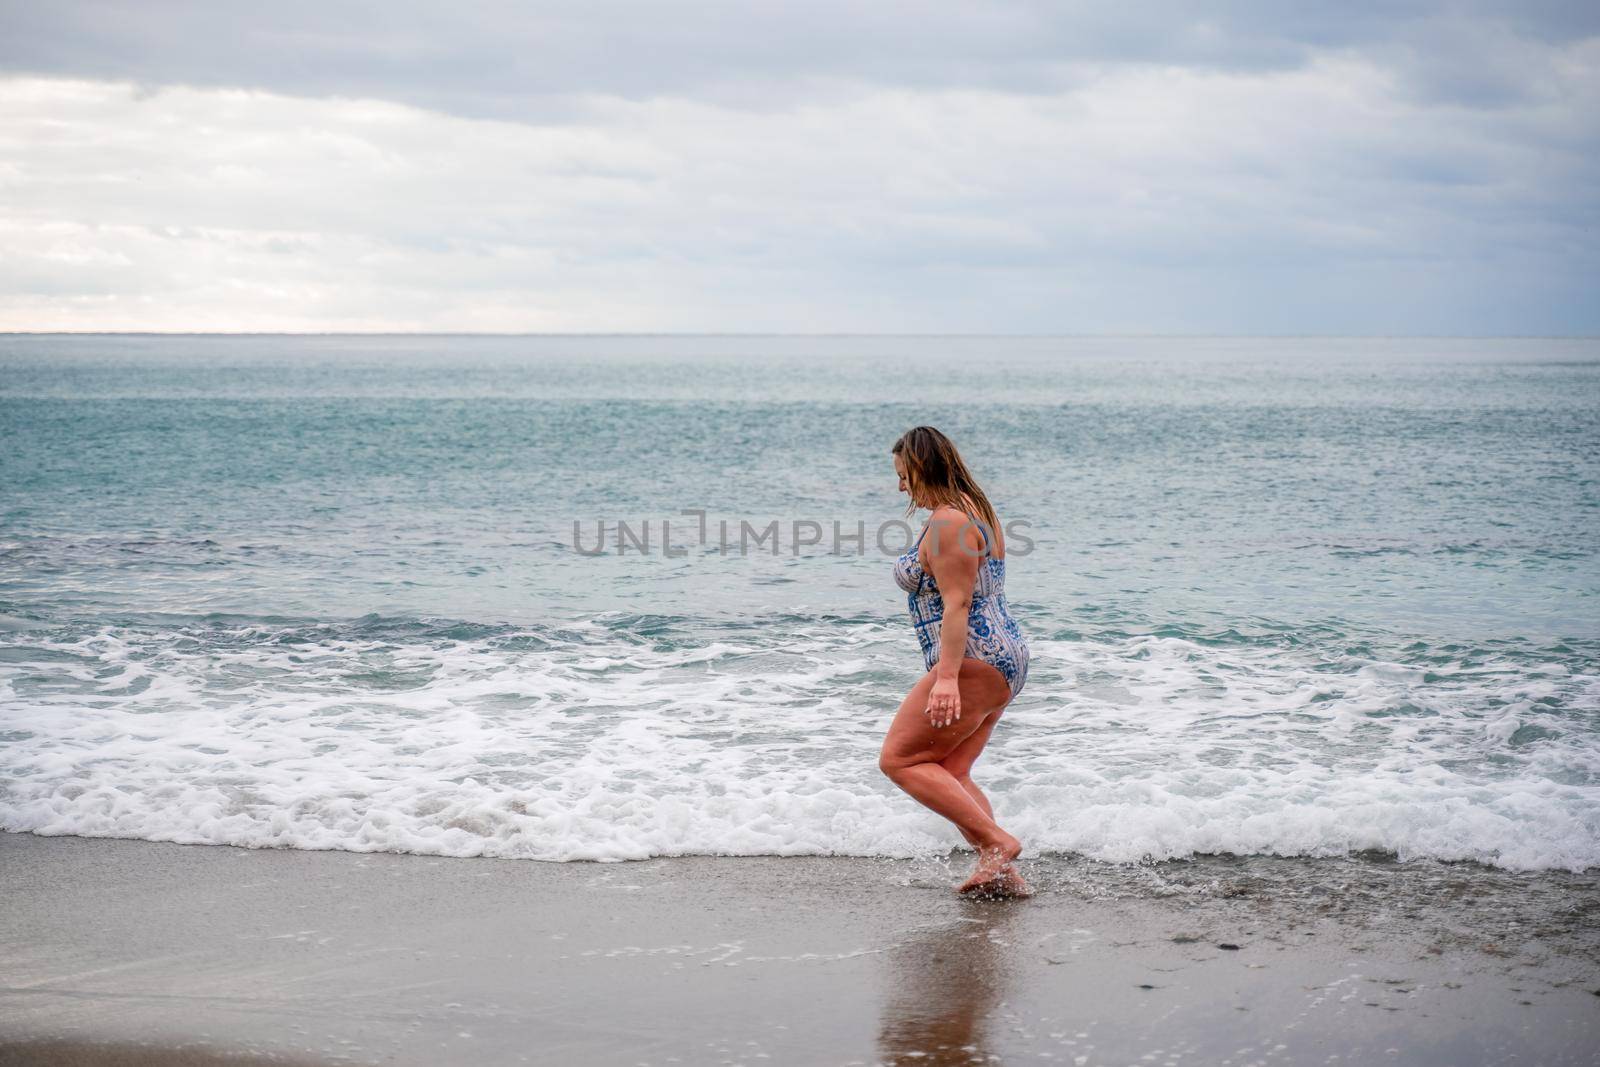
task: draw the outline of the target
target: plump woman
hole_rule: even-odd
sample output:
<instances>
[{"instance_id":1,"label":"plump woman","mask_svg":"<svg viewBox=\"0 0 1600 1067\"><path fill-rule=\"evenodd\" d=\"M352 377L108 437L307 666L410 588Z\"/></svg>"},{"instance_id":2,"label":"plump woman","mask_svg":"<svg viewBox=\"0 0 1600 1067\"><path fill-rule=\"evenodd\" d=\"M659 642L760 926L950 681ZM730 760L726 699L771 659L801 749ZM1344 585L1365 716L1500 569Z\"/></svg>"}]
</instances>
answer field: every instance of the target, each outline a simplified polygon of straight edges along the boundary
<instances>
[{"instance_id":1,"label":"plump woman","mask_svg":"<svg viewBox=\"0 0 1600 1067\"><path fill-rule=\"evenodd\" d=\"M1023 845L996 823L990 802L970 774L1004 709L1016 698L1026 679L1030 652L1024 636L1005 600L1005 544L997 514L948 437L932 426L917 426L903 434L891 448L900 490L911 498L908 513L920 507L932 513L913 547L896 561L894 578L905 593L927 671L901 703L881 748L880 768L903 791L952 822L977 853L977 866L958 891L997 895L1025 895L1030 891L1013 864Z\"/></svg>"}]
</instances>

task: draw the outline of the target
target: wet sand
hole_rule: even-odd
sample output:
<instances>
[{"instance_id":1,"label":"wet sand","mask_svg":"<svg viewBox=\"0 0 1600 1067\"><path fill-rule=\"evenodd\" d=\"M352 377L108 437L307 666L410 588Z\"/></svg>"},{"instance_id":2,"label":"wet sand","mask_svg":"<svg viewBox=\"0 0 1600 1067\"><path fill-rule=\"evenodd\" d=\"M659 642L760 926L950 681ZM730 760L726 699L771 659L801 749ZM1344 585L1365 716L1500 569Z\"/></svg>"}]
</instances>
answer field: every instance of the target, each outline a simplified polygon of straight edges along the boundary
<instances>
[{"instance_id":1,"label":"wet sand","mask_svg":"<svg viewBox=\"0 0 1600 1067\"><path fill-rule=\"evenodd\" d=\"M1545 876L1350 861L1216 861L1146 870L1057 861L1026 866L1042 891L1028 902L965 902L947 889L965 870L938 862L816 858L700 858L585 864L269 850L0 834L0 1065L21 1064L784 1064L1051 1062L1073 1064L1592 1063L1600 1049L1600 874Z\"/></svg>"}]
</instances>

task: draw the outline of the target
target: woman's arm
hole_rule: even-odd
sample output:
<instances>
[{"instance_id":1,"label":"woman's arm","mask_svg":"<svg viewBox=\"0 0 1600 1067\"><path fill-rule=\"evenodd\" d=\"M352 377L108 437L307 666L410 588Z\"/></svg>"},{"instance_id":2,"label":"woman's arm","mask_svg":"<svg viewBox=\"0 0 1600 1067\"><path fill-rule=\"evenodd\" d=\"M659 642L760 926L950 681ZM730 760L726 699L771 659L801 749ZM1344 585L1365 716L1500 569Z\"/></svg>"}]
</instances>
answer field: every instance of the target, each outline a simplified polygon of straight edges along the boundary
<instances>
[{"instance_id":1,"label":"woman's arm","mask_svg":"<svg viewBox=\"0 0 1600 1067\"><path fill-rule=\"evenodd\" d=\"M939 589L943 603L939 658L934 667L936 681L930 691L926 712L932 725L941 728L959 719L961 714L958 679L965 654L970 606L985 542L982 533L968 516L953 508L944 507L936 510L930 518L928 567Z\"/></svg>"}]
</instances>

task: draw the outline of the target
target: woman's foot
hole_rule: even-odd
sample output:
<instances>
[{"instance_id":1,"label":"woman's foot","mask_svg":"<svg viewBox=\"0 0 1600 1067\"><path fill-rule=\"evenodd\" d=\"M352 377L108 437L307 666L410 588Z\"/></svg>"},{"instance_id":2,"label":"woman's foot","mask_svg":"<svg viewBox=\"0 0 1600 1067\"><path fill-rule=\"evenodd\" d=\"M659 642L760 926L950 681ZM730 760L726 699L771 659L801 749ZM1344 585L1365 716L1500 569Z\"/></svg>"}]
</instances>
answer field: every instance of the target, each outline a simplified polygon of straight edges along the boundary
<instances>
[{"instance_id":1,"label":"woman's foot","mask_svg":"<svg viewBox=\"0 0 1600 1067\"><path fill-rule=\"evenodd\" d=\"M1000 895L1012 898L1022 898L1031 897L1034 891L1014 865L1008 865L1002 872L994 884Z\"/></svg>"},{"instance_id":2,"label":"woman's foot","mask_svg":"<svg viewBox=\"0 0 1600 1067\"><path fill-rule=\"evenodd\" d=\"M1021 842L1002 831L996 841L978 849L978 862L972 874L956 891L967 894L984 886L986 893L998 882L1005 878L1005 872L1022 850Z\"/></svg>"},{"instance_id":3,"label":"woman's foot","mask_svg":"<svg viewBox=\"0 0 1600 1067\"><path fill-rule=\"evenodd\" d=\"M964 894L968 899L999 900L1025 899L1034 895L1034 891L1014 866L1008 866L990 881L979 884L968 890L964 890Z\"/></svg>"}]
</instances>

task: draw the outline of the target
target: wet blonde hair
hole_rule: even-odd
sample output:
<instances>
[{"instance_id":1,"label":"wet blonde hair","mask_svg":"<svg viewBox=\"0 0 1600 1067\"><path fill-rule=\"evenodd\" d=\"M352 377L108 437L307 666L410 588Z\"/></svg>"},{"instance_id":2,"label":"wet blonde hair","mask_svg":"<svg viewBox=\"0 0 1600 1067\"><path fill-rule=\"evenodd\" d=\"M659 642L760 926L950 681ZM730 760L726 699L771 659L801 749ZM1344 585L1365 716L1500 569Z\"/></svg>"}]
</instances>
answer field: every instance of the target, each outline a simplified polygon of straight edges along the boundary
<instances>
[{"instance_id":1,"label":"wet blonde hair","mask_svg":"<svg viewBox=\"0 0 1600 1067\"><path fill-rule=\"evenodd\" d=\"M998 521L994 509L966 466L953 442L933 426L921 425L905 432L892 446L891 454L902 457L913 502L906 509L909 516L921 503L932 508L949 505L978 520L986 526L992 540Z\"/></svg>"}]
</instances>

